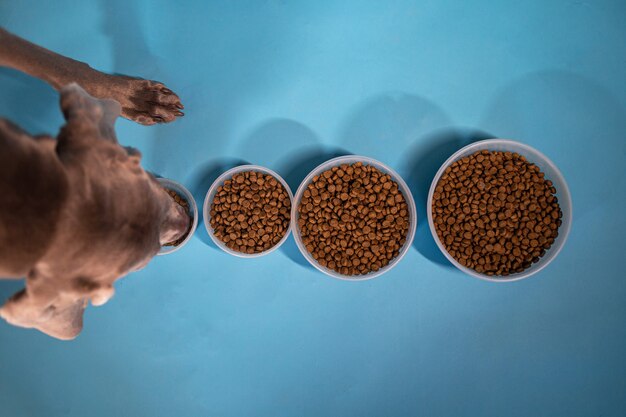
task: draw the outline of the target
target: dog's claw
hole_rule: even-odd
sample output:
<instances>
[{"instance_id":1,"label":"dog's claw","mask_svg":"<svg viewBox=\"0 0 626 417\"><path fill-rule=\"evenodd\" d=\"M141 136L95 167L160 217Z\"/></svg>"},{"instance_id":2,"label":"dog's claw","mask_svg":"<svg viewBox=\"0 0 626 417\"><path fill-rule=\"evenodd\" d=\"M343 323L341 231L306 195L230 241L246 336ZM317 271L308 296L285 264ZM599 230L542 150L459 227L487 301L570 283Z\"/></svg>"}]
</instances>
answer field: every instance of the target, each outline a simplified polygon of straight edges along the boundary
<instances>
[{"instance_id":1,"label":"dog's claw","mask_svg":"<svg viewBox=\"0 0 626 417\"><path fill-rule=\"evenodd\" d=\"M179 117L185 116L184 115L184 113L180 111L175 111L174 114Z\"/></svg>"},{"instance_id":2,"label":"dog's claw","mask_svg":"<svg viewBox=\"0 0 626 417\"><path fill-rule=\"evenodd\" d=\"M184 105L182 103L178 102L175 104L175 108L176 106L177 108L182 110L183 108L184 110Z\"/></svg>"}]
</instances>

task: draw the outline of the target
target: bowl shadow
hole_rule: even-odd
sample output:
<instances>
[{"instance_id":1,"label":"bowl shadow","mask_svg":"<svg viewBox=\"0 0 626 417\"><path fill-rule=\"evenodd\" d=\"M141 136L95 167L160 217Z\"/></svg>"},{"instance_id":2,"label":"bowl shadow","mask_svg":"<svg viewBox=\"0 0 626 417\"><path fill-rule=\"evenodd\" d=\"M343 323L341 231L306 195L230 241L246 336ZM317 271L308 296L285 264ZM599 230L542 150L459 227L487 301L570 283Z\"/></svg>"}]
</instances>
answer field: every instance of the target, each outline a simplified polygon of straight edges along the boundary
<instances>
[{"instance_id":1,"label":"bowl shadow","mask_svg":"<svg viewBox=\"0 0 626 417\"><path fill-rule=\"evenodd\" d=\"M414 139L424 134L450 125L450 119L439 105L427 98L421 96L400 91L389 91L374 95L357 104L350 112L346 118L341 131L341 143L356 154L372 157L392 164L398 160L402 160L404 149L409 146Z\"/></svg>"},{"instance_id":2,"label":"bowl shadow","mask_svg":"<svg viewBox=\"0 0 626 417\"><path fill-rule=\"evenodd\" d=\"M307 126L295 120L284 118L270 118L261 122L251 130L247 136L238 144L237 155L258 165L273 169L277 168L285 155L292 155L297 153L300 149L320 143L316 133Z\"/></svg>"},{"instance_id":3,"label":"bowl shadow","mask_svg":"<svg viewBox=\"0 0 626 417\"><path fill-rule=\"evenodd\" d=\"M431 234L427 219L427 199L432 180L443 163L456 151L467 145L480 140L495 138L492 134L480 130L469 128L446 128L437 130L420 138L413 147L407 153L404 172L407 173L406 180L416 202L418 217L418 224L413 245L416 250L431 261L446 267L453 268L453 266L441 252Z\"/></svg>"},{"instance_id":4,"label":"bowl shadow","mask_svg":"<svg viewBox=\"0 0 626 417\"><path fill-rule=\"evenodd\" d=\"M211 239L206 230L204 223L203 207L206 194L213 183L220 175L231 168L250 163L242 159L224 157L226 158L217 158L204 163L193 171L187 181L190 185L189 189L193 196L198 207L198 225L196 231L197 237L206 245L216 250L222 251Z\"/></svg>"}]
</instances>

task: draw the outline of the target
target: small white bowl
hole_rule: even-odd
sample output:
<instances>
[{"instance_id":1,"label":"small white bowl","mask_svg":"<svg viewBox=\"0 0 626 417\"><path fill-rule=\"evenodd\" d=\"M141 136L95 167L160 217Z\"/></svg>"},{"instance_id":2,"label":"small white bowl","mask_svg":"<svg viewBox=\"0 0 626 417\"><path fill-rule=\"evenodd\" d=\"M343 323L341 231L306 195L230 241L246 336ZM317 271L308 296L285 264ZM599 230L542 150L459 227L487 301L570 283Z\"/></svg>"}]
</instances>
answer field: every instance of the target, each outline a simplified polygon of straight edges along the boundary
<instances>
[{"instance_id":1,"label":"small white bowl","mask_svg":"<svg viewBox=\"0 0 626 417\"><path fill-rule=\"evenodd\" d=\"M198 221L198 209L192 194L181 184L175 181L165 178L156 178L162 187L175 191L187 201L189 205L189 215L192 216L192 226L186 238L177 246L162 246L157 255L163 255L170 254L182 248L192 237L197 227Z\"/></svg>"},{"instance_id":2,"label":"small white bowl","mask_svg":"<svg viewBox=\"0 0 626 417\"><path fill-rule=\"evenodd\" d=\"M210 224L211 216L210 217L211 204L219 186L224 184L225 181L231 178L235 175L242 172L252 171L259 172L270 175L275 178L280 182L287 192L291 203L293 206L293 195L288 185L284 179L274 171L264 167L256 165L241 165L228 170L221 175L213 182L206 195L203 206L203 215L205 227L209 235L215 244L224 251L234 256L245 258L254 258L266 255L278 249L287 239L291 230L291 222L290 222L284 235L278 243L266 251L251 254L235 251L228 247L226 244L216 237Z\"/></svg>"},{"instance_id":3,"label":"small white bowl","mask_svg":"<svg viewBox=\"0 0 626 417\"><path fill-rule=\"evenodd\" d=\"M453 265L462 271L474 277L493 282L509 282L524 279L539 272L555 259L565 244L570 231L572 219L572 202L570 192L563 176L554 163L539 151L525 144L516 141L503 139L489 139L476 142L464 147L448 158L440 168L432 181L427 200L427 214L429 226L433 237L440 250ZM432 210L433 195L438 182L444 171L454 162L466 156L482 150L509 152L517 153L525 157L528 161L537 165L544 174L546 179L550 180L557 191L556 195L562 212L561 225L558 230L559 234L552 245L540 260L521 272L505 276L491 276L483 274L462 265L449 254L438 237L433 219Z\"/></svg>"},{"instance_id":4,"label":"small white bowl","mask_svg":"<svg viewBox=\"0 0 626 417\"><path fill-rule=\"evenodd\" d=\"M415 203L409 188L401 177L392 169L380 162L364 156L349 155L331 159L323 163L310 172L300 185L295 196L292 206L291 221L291 226L296 243L300 251L310 264L323 273L334 278L350 281L361 281L376 278L387 272L397 265L410 248L414 238L417 224L417 213ZM408 207L410 218L409 228L407 234L406 240L397 257L391 260L389 264L379 270L362 275L344 275L319 264L307 250L303 242L299 226L297 221L298 213L297 209L303 196L304 191L315 176L334 167L344 164L353 164L358 162L372 166L384 173L389 174L393 180L397 183L404 197Z\"/></svg>"}]
</instances>

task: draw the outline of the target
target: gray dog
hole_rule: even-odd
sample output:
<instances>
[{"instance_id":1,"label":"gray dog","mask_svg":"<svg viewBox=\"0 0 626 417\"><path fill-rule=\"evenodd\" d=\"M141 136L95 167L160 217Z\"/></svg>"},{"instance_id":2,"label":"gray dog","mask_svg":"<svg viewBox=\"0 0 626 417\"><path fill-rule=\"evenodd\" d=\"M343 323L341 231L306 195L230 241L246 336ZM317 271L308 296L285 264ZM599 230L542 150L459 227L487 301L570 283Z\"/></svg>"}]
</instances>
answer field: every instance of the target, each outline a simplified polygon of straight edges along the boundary
<instances>
[{"instance_id":1,"label":"gray dog","mask_svg":"<svg viewBox=\"0 0 626 417\"><path fill-rule=\"evenodd\" d=\"M103 74L82 63L59 55L28 42L0 28L0 65L17 69L47 82L61 93L61 107L66 121L56 139L46 135L33 137L9 121L0 118L0 278L26 278L26 288L14 295L0 310L0 316L12 324L37 329L58 339L71 339L80 334L84 310L89 300L94 305L101 305L110 299L114 292L113 283L119 278L146 265L165 243L176 240L187 232L190 222L189 216L140 165L140 155L137 151L119 146L114 131L114 122L119 115L145 125L172 121L182 115L180 99L162 84L153 81Z\"/></svg>"}]
</instances>

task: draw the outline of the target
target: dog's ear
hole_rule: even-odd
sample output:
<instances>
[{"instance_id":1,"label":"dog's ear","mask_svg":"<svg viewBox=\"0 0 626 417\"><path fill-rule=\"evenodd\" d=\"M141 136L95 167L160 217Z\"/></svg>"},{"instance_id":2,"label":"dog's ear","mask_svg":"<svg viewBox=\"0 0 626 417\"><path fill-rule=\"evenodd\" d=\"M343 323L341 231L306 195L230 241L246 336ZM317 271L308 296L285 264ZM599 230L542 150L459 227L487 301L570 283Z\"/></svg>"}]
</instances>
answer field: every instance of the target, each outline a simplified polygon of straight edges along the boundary
<instances>
[{"instance_id":1,"label":"dog's ear","mask_svg":"<svg viewBox=\"0 0 626 417\"><path fill-rule=\"evenodd\" d=\"M121 112L121 106L117 101L109 99L98 99L91 96L76 83L73 83L66 86L61 89L61 108L67 123L63 128L59 137L59 141L77 139L102 139L111 141L117 144L117 140L114 129L114 124Z\"/></svg>"},{"instance_id":2,"label":"dog's ear","mask_svg":"<svg viewBox=\"0 0 626 417\"><path fill-rule=\"evenodd\" d=\"M37 329L50 336L63 340L72 340L81 332L83 325L83 313L86 306L86 300L65 299L61 297L50 299L39 297L29 293L26 288L12 296L0 310L0 316L10 324L21 327Z\"/></svg>"},{"instance_id":3,"label":"dog's ear","mask_svg":"<svg viewBox=\"0 0 626 417\"><path fill-rule=\"evenodd\" d=\"M60 289L56 280L49 280L31 271L26 279L26 288L10 298L0 310L0 316L13 325L28 328L35 328L48 335L63 340L72 340L81 332L83 325L83 314L89 299L96 306L104 304L113 296L114 290L112 286L102 286L84 278L72 279L70 285Z\"/></svg>"}]
</instances>

